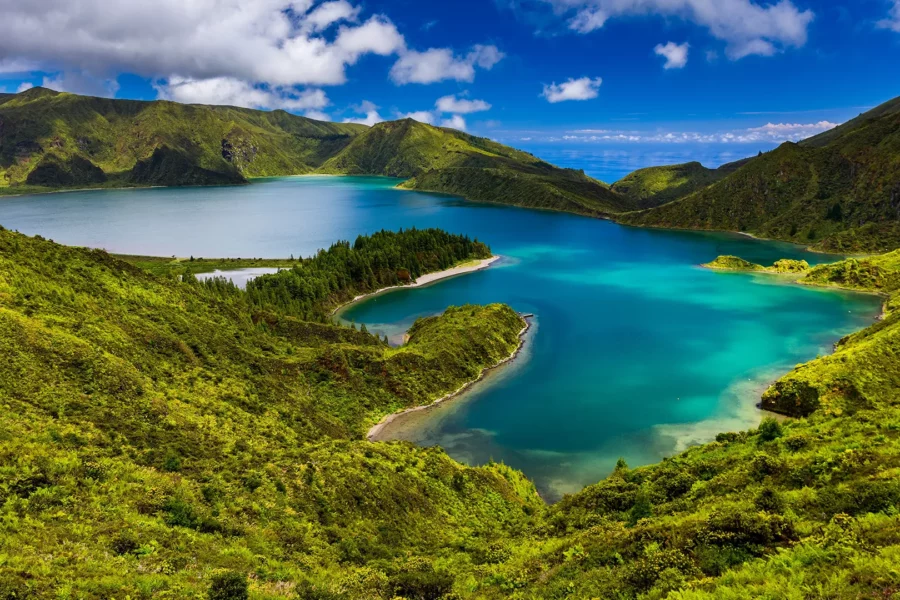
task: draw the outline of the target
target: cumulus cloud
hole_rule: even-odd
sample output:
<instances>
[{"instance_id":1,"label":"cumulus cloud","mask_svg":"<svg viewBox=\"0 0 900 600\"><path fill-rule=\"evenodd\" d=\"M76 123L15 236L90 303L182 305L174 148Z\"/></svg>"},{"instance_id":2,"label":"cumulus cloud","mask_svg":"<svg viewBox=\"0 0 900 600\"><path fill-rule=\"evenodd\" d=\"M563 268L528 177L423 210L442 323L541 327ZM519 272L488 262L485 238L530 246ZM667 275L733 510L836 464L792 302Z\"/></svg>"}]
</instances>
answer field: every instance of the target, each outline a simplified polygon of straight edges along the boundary
<instances>
[{"instance_id":1,"label":"cumulus cloud","mask_svg":"<svg viewBox=\"0 0 900 600\"><path fill-rule=\"evenodd\" d=\"M597 7L589 7L579 11L569 22L569 28L580 33L586 34L603 27L610 16L607 12Z\"/></svg>"},{"instance_id":2,"label":"cumulus cloud","mask_svg":"<svg viewBox=\"0 0 900 600\"><path fill-rule=\"evenodd\" d=\"M347 69L365 55L398 56L390 76L398 83L430 83L447 79L471 82L477 69L491 69L504 55L494 46L473 46L467 54L457 55L449 48L434 48L421 52L408 48L404 37L387 17L379 13L362 19L359 0L135 0L111 3L104 0L0 0L0 73L40 71L55 73L46 83L54 89L96 95L113 95L117 88L115 74L129 72L154 80L160 97L189 102L220 103L321 113L328 100L319 87L346 83ZM379 118L366 112L365 123Z\"/></svg>"},{"instance_id":3,"label":"cumulus cloud","mask_svg":"<svg viewBox=\"0 0 900 600\"><path fill-rule=\"evenodd\" d=\"M304 112L304 116L311 119L322 121L331 121L331 117L326 113L319 110L309 110Z\"/></svg>"},{"instance_id":4,"label":"cumulus cloud","mask_svg":"<svg viewBox=\"0 0 900 600\"><path fill-rule=\"evenodd\" d=\"M654 52L658 55L667 59L663 68L667 70L674 69L681 69L685 67L688 61L689 46L688 42L680 45L673 42L669 42L664 45L660 44L655 47Z\"/></svg>"},{"instance_id":5,"label":"cumulus cloud","mask_svg":"<svg viewBox=\"0 0 900 600\"><path fill-rule=\"evenodd\" d=\"M378 111L378 107L373 103L369 101L363 101L361 104L353 109L358 113L365 116L357 117L353 117L344 119L344 123L356 123L371 126L384 121Z\"/></svg>"},{"instance_id":6,"label":"cumulus cloud","mask_svg":"<svg viewBox=\"0 0 900 600\"><path fill-rule=\"evenodd\" d=\"M0 74L19 73L27 73L33 71L38 70L39 65L22 59L0 58Z\"/></svg>"},{"instance_id":7,"label":"cumulus cloud","mask_svg":"<svg viewBox=\"0 0 900 600\"><path fill-rule=\"evenodd\" d=\"M359 10L342 0L314 5L313 0L131 0L127 2L108 2L104 0L42 0L38 2L0 0L0 55L41 63L62 71L79 70L102 75L123 70L152 78L176 76L194 79L226 77L275 85L323 85L344 83L346 68L365 54L392 55L405 48L404 38L386 17L377 15L357 24Z\"/></svg>"},{"instance_id":8,"label":"cumulus cloud","mask_svg":"<svg viewBox=\"0 0 900 600\"><path fill-rule=\"evenodd\" d=\"M460 115L452 115L451 117L444 119L440 122L440 126L459 130L464 131L466 130L466 122L464 118Z\"/></svg>"},{"instance_id":9,"label":"cumulus cloud","mask_svg":"<svg viewBox=\"0 0 900 600\"><path fill-rule=\"evenodd\" d=\"M436 102L436 106L437 110L443 113L468 114L485 111L491 108L490 104L482 100L470 100L450 95L439 98Z\"/></svg>"},{"instance_id":10,"label":"cumulus cloud","mask_svg":"<svg viewBox=\"0 0 900 600\"><path fill-rule=\"evenodd\" d=\"M900 33L900 0L893 0L893 7L890 9L888 17L878 22L878 26L881 28L888 29Z\"/></svg>"},{"instance_id":11,"label":"cumulus cloud","mask_svg":"<svg viewBox=\"0 0 900 600\"><path fill-rule=\"evenodd\" d=\"M174 77L164 82L159 82L154 85L160 98L184 103L197 104L229 105L249 108L270 109L278 108L295 111L314 110L319 111L330 104L327 95L320 89L307 89L299 92L290 87L269 87L255 86L239 79L224 77L205 79L193 79Z\"/></svg>"},{"instance_id":12,"label":"cumulus cloud","mask_svg":"<svg viewBox=\"0 0 900 600\"><path fill-rule=\"evenodd\" d=\"M434 114L430 111L416 111L404 114L399 118L409 118L422 123L429 124L434 124L436 118Z\"/></svg>"},{"instance_id":13,"label":"cumulus cloud","mask_svg":"<svg viewBox=\"0 0 900 600\"><path fill-rule=\"evenodd\" d=\"M394 82L400 85L412 83L427 84L445 80L452 80L470 82L474 80L476 67L489 70L504 58L504 54L495 46L475 45L469 53L463 56L456 56L452 50L444 48L432 48L422 52L411 50L404 51L391 70L390 75Z\"/></svg>"},{"instance_id":14,"label":"cumulus cloud","mask_svg":"<svg viewBox=\"0 0 900 600\"><path fill-rule=\"evenodd\" d=\"M694 143L712 143L733 144L766 142L770 143L797 142L834 128L839 125L826 120L814 123L768 123L761 126L737 130L711 133L689 132L651 132L592 129L575 130L566 135L562 136L562 140L580 142L625 142L675 144Z\"/></svg>"},{"instance_id":15,"label":"cumulus cloud","mask_svg":"<svg viewBox=\"0 0 900 600\"><path fill-rule=\"evenodd\" d=\"M576 79L570 79L563 83L559 84L554 83L549 85L544 85L542 96L552 103L573 100L581 101L596 98L599 93L599 89L602 84L602 78L595 78L583 77Z\"/></svg>"},{"instance_id":16,"label":"cumulus cloud","mask_svg":"<svg viewBox=\"0 0 900 600\"><path fill-rule=\"evenodd\" d=\"M23 82L18 87L17 86L16 93L20 93L28 90L33 88L34 87L32 83L28 82Z\"/></svg>"},{"instance_id":17,"label":"cumulus cloud","mask_svg":"<svg viewBox=\"0 0 900 600\"><path fill-rule=\"evenodd\" d=\"M310 12L304 22L305 28L314 31L323 31L333 24L342 21L356 22L361 9L359 7L355 7L345 0L337 0L323 3Z\"/></svg>"},{"instance_id":18,"label":"cumulus cloud","mask_svg":"<svg viewBox=\"0 0 900 600\"><path fill-rule=\"evenodd\" d=\"M114 79L97 77L88 72L78 71L68 71L43 78L42 86L53 90L91 96L113 97L119 88L118 82Z\"/></svg>"},{"instance_id":19,"label":"cumulus cloud","mask_svg":"<svg viewBox=\"0 0 900 600\"><path fill-rule=\"evenodd\" d=\"M807 43L808 28L814 17L812 10L800 10L789 0L780 0L776 3L762 3L752 0L543 0L553 5L557 13L573 15L569 17L569 29L584 34L602 28L608 20L619 17L646 16L679 17L708 29L711 35L727 43L726 54L734 60L751 55L769 56L786 47L801 47Z\"/></svg>"}]
</instances>

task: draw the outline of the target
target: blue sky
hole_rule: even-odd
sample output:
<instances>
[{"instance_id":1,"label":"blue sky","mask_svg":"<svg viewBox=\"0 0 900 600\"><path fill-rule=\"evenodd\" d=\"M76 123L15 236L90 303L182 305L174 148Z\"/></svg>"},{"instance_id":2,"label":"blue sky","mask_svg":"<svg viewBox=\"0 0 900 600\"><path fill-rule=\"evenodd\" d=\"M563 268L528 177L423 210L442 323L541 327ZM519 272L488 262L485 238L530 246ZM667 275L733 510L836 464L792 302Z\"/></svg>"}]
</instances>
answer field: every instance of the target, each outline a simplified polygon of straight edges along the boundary
<instances>
[{"instance_id":1,"label":"blue sky","mask_svg":"<svg viewBox=\"0 0 900 600\"><path fill-rule=\"evenodd\" d=\"M173 100L284 109L334 121L391 119L412 114L421 120L458 127L522 147L626 151L630 147L682 146L710 156L770 148L781 141L806 137L900 94L900 0L782 0L776 3L753 0L491 0L354 2L350 0L134 0L111 3L104 0L0 0L0 90L12 92L29 85L45 85L61 90L124 98Z\"/></svg>"}]
</instances>

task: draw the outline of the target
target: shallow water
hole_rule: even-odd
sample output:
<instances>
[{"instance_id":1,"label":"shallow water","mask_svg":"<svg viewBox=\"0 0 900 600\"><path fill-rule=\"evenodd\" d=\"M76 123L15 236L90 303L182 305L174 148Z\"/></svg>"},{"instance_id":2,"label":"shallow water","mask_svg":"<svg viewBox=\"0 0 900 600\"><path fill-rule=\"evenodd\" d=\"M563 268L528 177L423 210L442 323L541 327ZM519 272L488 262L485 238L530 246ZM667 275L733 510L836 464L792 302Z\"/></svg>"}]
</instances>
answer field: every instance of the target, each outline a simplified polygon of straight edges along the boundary
<instances>
[{"instance_id":1,"label":"shallow water","mask_svg":"<svg viewBox=\"0 0 900 600\"><path fill-rule=\"evenodd\" d=\"M246 289L248 282L262 275L277 273L280 269L276 268L254 267L249 268L245 268L226 270L217 270L207 273L199 273L194 276L201 281L209 279L222 278L230 280L235 286L241 289Z\"/></svg>"},{"instance_id":2,"label":"shallow water","mask_svg":"<svg viewBox=\"0 0 900 600\"><path fill-rule=\"evenodd\" d=\"M387 293L349 308L341 315L396 338L418 317L437 313L453 304L503 302L537 317L522 357L455 401L392 423L388 434L424 444L442 444L453 457L473 464L502 460L528 473L549 500L603 478L621 456L633 466L654 462L691 444L710 440L718 431L751 428L761 417L754 405L766 384L798 363L828 352L838 337L871 323L881 304L878 297L805 288L773 276L711 272L696 266L725 253L768 264L779 258L803 258L815 263L831 259L786 244L763 242L737 235L641 230L570 215L476 204L449 197L391 189L395 181L376 178L279 178L233 188L171 189L83 192L0 200L0 225L70 244L96 246L123 253L209 257L283 257L308 254L339 239L353 239L357 234L403 227L437 227L483 239L505 259L496 267L418 288Z\"/></svg>"}]
</instances>

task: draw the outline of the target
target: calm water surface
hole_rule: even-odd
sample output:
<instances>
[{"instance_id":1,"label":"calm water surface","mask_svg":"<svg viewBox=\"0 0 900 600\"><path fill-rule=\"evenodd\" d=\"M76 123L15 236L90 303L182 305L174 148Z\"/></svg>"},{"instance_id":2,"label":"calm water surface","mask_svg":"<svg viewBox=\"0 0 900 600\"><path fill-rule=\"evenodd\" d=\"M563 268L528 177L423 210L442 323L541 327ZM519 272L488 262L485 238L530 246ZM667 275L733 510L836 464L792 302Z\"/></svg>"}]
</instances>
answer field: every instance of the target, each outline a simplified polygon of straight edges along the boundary
<instances>
[{"instance_id":1,"label":"calm water surface","mask_svg":"<svg viewBox=\"0 0 900 600\"><path fill-rule=\"evenodd\" d=\"M443 446L454 458L473 464L500 459L528 473L549 500L605 477L620 456L633 466L651 462L724 431L752 427L761 417L754 405L766 384L795 365L828 351L838 337L871 323L881 304L877 297L804 288L762 275L713 273L695 266L723 254L735 254L763 264L785 257L821 262L829 257L807 253L791 245L761 242L737 235L639 230L569 215L474 204L452 198L391 189L396 181L373 178L281 178L260 181L244 187L82 192L0 200L0 225L68 244L95 246L122 253L206 257L279 257L306 255L339 239L352 239L358 234L403 227L435 227L479 237L505 258L497 267L419 288L388 293L349 308L341 315L390 336L399 336L419 316L438 313L451 304L504 302L538 317L521 358L454 402L398 420L387 436Z\"/></svg>"}]
</instances>

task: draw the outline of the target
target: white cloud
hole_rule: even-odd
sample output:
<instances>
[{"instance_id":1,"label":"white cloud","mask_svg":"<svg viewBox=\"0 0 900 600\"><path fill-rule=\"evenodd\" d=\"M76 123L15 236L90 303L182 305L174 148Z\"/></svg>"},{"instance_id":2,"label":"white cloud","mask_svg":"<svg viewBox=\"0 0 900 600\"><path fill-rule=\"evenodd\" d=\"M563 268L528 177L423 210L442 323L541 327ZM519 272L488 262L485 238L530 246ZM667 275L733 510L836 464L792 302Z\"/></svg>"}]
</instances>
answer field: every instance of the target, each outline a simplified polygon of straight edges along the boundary
<instances>
[{"instance_id":1,"label":"white cloud","mask_svg":"<svg viewBox=\"0 0 900 600\"><path fill-rule=\"evenodd\" d=\"M312 110L320 110L328 105L329 101L324 91L320 89L309 89L301 91L285 87L267 88L253 85L238 79L226 77L211 78L202 80L174 77L164 82L159 82L154 85L160 98L184 103L197 104L229 105L249 108L270 109L281 109L297 111Z\"/></svg>"},{"instance_id":2,"label":"white cloud","mask_svg":"<svg viewBox=\"0 0 900 600\"><path fill-rule=\"evenodd\" d=\"M482 100L470 100L450 95L439 98L436 102L436 106L437 110L443 113L468 114L485 111L491 108L490 104Z\"/></svg>"},{"instance_id":3,"label":"white cloud","mask_svg":"<svg viewBox=\"0 0 900 600\"><path fill-rule=\"evenodd\" d=\"M584 34L603 27L610 18L631 16L646 16L679 17L708 29L713 36L727 43L726 54L734 60L753 54L769 56L786 47L801 47L807 43L808 27L815 17L812 11L798 9L791 0L780 0L775 3L760 3L755 0L543 0L554 6L558 12L576 15L568 21L570 29Z\"/></svg>"},{"instance_id":4,"label":"white cloud","mask_svg":"<svg viewBox=\"0 0 900 600\"><path fill-rule=\"evenodd\" d=\"M38 70L39 66L35 63L20 59L4 58L0 58L0 74L19 73L26 73Z\"/></svg>"},{"instance_id":5,"label":"white cloud","mask_svg":"<svg viewBox=\"0 0 900 600\"><path fill-rule=\"evenodd\" d=\"M18 87L17 86L16 93L20 93L28 90L33 88L34 87L32 83L28 82L23 82Z\"/></svg>"},{"instance_id":6,"label":"white cloud","mask_svg":"<svg viewBox=\"0 0 900 600\"><path fill-rule=\"evenodd\" d=\"M405 39L385 16L377 15L357 24L359 10L345 1L326 2L313 9L313 0L135 0L112 2L104 0L42 0L38 2L0 0L0 56L35 62L55 71L86 71L102 76L108 73L126 71L153 78L179 77L200 80L228 77L279 86L342 84L346 79L345 69L365 54L390 55L405 49Z\"/></svg>"},{"instance_id":7,"label":"white cloud","mask_svg":"<svg viewBox=\"0 0 900 600\"><path fill-rule=\"evenodd\" d=\"M304 23L309 30L316 31L321 31L325 30L333 24L338 22L345 21L356 22L361 9L359 7L355 7L345 0L338 0L323 3L310 12Z\"/></svg>"},{"instance_id":8,"label":"white cloud","mask_svg":"<svg viewBox=\"0 0 900 600\"><path fill-rule=\"evenodd\" d=\"M900 0L894 0L892 8L890 9L888 17L878 22L878 27L891 30L900 34Z\"/></svg>"},{"instance_id":9,"label":"white cloud","mask_svg":"<svg viewBox=\"0 0 900 600\"><path fill-rule=\"evenodd\" d=\"M743 143L781 143L790 141L797 142L834 128L839 125L826 120L814 123L803 124L797 123L770 123L757 127L730 131L709 133L691 132L657 132L594 130L590 129L576 130L561 138L566 141L585 142L624 142L669 144L702 143L738 144Z\"/></svg>"},{"instance_id":10,"label":"white cloud","mask_svg":"<svg viewBox=\"0 0 900 600\"><path fill-rule=\"evenodd\" d=\"M586 34L603 27L609 17L608 13L600 8L592 7L588 7L578 12L569 22L569 28L580 33Z\"/></svg>"},{"instance_id":11,"label":"white cloud","mask_svg":"<svg viewBox=\"0 0 900 600\"><path fill-rule=\"evenodd\" d=\"M583 77L578 79L570 79L561 84L554 83L550 85L545 85L542 94L550 103L556 103L571 100L589 100L597 97L599 93L599 89L602 83L602 78L595 78Z\"/></svg>"},{"instance_id":12,"label":"white cloud","mask_svg":"<svg viewBox=\"0 0 900 600\"><path fill-rule=\"evenodd\" d=\"M360 117L345 118L343 122L348 123L356 123L371 126L384 121L378 111L378 107L374 103L367 101L363 101L359 106L354 108L355 111L366 116Z\"/></svg>"},{"instance_id":13,"label":"white cloud","mask_svg":"<svg viewBox=\"0 0 900 600\"><path fill-rule=\"evenodd\" d=\"M414 111L416 112L407 113L400 116L400 118L409 118L417 121L422 123L431 124L435 123L435 116L432 112L428 111Z\"/></svg>"},{"instance_id":14,"label":"white cloud","mask_svg":"<svg viewBox=\"0 0 900 600\"><path fill-rule=\"evenodd\" d=\"M114 79L96 77L87 72L79 71L66 71L50 76L44 76L41 86L61 92L66 92L91 96L108 97L113 97L119 88L118 82Z\"/></svg>"},{"instance_id":15,"label":"white cloud","mask_svg":"<svg viewBox=\"0 0 900 600\"><path fill-rule=\"evenodd\" d=\"M466 56L456 56L452 50L444 48L432 48L422 52L412 50L404 51L391 70L390 75L394 82L400 85L415 83L427 84L445 80L452 80L470 82L474 80L476 67L489 70L505 56L494 46L475 45Z\"/></svg>"},{"instance_id":16,"label":"white cloud","mask_svg":"<svg viewBox=\"0 0 900 600\"><path fill-rule=\"evenodd\" d=\"M321 121L331 121L331 118L328 114L318 110L309 110L304 113L305 117L316 120Z\"/></svg>"},{"instance_id":17,"label":"white cloud","mask_svg":"<svg viewBox=\"0 0 900 600\"><path fill-rule=\"evenodd\" d=\"M660 44L654 48L654 52L658 55L664 57L666 61L663 68L667 70L674 69L681 69L685 67L688 61L689 46L688 42L680 45L669 41L666 45Z\"/></svg>"},{"instance_id":18,"label":"white cloud","mask_svg":"<svg viewBox=\"0 0 900 600\"><path fill-rule=\"evenodd\" d=\"M464 118L460 115L453 115L446 119L445 119L440 122L440 126L459 130L464 131L466 130L466 122Z\"/></svg>"}]
</instances>

